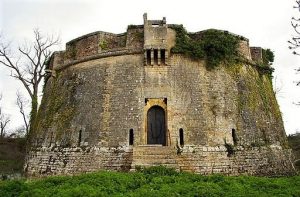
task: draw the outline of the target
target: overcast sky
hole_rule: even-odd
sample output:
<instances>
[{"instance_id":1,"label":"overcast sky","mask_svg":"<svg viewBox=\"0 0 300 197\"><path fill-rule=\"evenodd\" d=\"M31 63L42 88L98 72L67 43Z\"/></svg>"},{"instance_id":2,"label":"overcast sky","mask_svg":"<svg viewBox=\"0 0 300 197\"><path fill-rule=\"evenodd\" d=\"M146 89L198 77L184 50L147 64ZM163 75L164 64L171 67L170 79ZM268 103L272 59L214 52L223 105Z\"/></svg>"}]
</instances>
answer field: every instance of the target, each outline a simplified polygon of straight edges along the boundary
<instances>
[{"instance_id":1,"label":"overcast sky","mask_svg":"<svg viewBox=\"0 0 300 197\"><path fill-rule=\"evenodd\" d=\"M292 55L288 48L287 42L294 33L289 22L292 16L300 15L293 7L295 0L197 0L187 0L183 1L167 0L128 0L124 1L110 0L0 0L0 31L5 38L15 44L31 39L33 35L33 29L37 27L45 33L60 35L62 42L58 49L61 50L65 49L65 43L79 36L99 30L115 33L121 33L126 31L127 25L132 24L143 24L142 14L147 11L149 19L161 19L164 15L167 19L167 23L183 24L189 32L193 32L211 28L227 30L233 33L242 35L250 40L250 46L259 46L273 50L275 54L274 72L274 83L279 90L277 97L282 112L285 125L286 133L290 134L300 130L300 121L297 117L300 112L300 108L292 103L300 101L300 87L295 87L295 81L300 79L300 74L296 76L295 69L300 66L300 57ZM9 77L9 72L4 68L0 67L0 91L3 95L2 105L5 112L11 115L12 119L10 126L11 129L23 123L15 105L15 93L17 89L23 90L19 82Z\"/></svg>"}]
</instances>

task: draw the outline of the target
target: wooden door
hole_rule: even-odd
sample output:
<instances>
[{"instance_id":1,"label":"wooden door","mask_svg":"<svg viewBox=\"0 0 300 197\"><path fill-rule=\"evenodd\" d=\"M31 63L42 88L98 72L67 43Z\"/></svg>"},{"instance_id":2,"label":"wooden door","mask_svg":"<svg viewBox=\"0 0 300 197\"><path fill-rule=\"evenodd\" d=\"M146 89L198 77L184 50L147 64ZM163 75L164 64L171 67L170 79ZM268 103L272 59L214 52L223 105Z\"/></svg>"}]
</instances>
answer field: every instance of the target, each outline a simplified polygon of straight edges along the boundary
<instances>
[{"instance_id":1,"label":"wooden door","mask_svg":"<svg viewBox=\"0 0 300 197\"><path fill-rule=\"evenodd\" d=\"M164 109L158 106L154 106L149 109L147 115L147 143L150 144L159 144L166 145L166 133L165 114Z\"/></svg>"}]
</instances>

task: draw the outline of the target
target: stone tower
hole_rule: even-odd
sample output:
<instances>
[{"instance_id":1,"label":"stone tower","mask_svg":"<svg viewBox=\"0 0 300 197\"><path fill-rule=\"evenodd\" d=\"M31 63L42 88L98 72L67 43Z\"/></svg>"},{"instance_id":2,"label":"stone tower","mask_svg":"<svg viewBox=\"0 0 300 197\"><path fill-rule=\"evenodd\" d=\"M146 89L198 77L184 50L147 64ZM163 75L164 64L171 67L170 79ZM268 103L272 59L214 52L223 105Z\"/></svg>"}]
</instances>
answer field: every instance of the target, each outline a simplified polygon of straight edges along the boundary
<instances>
[{"instance_id":1,"label":"stone tower","mask_svg":"<svg viewBox=\"0 0 300 197\"><path fill-rule=\"evenodd\" d=\"M202 174L220 173L231 175L247 174L254 175L278 175L294 173L290 158L292 153L288 148L280 111L273 91L270 77L257 66L255 62L262 61L262 49L258 47L249 47L248 39L234 34L239 40L239 52L243 57L243 62L229 67L221 65L214 69L206 69L206 59L196 60L179 53L172 53L172 49L176 44L177 33L174 29L175 25L168 25L165 18L161 20L148 20L145 13L143 25L129 25L126 33L116 34L99 31L74 39L66 44L66 50L53 53L48 68L49 74L46 81L43 98L36 121L32 125L33 131L31 141L32 146L27 156L25 167L28 176L38 176L60 174L71 174L95 171L104 169L126 171L134 170L138 166L164 165L183 171L189 171ZM207 30L188 34L192 39L199 38Z\"/></svg>"}]
</instances>

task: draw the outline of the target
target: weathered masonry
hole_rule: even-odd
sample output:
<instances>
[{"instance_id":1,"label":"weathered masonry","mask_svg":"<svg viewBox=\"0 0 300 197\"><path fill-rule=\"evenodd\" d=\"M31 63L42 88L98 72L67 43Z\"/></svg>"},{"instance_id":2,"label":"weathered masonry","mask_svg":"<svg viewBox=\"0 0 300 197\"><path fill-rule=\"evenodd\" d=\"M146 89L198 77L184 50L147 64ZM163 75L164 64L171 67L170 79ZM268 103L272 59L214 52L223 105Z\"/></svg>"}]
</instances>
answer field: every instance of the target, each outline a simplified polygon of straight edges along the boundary
<instances>
[{"instance_id":1,"label":"weathered masonry","mask_svg":"<svg viewBox=\"0 0 300 197\"><path fill-rule=\"evenodd\" d=\"M291 152L288 148L280 111L272 87L270 77L259 69L254 62L262 61L262 49L258 47L249 47L249 40L240 36L234 35L239 41L238 50L244 61L228 67L222 64L213 69L206 69L206 59L196 60L184 54L172 52L178 37L173 25L166 24L166 20L148 20L145 13L143 25L129 25L126 33L116 34L98 31L75 39L66 44L66 50L54 53L49 64L49 75L45 83L44 93L37 120L32 124L33 131L31 141L32 146L27 157L25 168L29 176L68 174L96 171L101 169L129 171L139 166L165 165L179 170L205 174L220 173L230 175L248 174L253 175L275 175L292 174L294 170L291 161ZM187 34L192 38L201 39L206 30Z\"/></svg>"}]
</instances>

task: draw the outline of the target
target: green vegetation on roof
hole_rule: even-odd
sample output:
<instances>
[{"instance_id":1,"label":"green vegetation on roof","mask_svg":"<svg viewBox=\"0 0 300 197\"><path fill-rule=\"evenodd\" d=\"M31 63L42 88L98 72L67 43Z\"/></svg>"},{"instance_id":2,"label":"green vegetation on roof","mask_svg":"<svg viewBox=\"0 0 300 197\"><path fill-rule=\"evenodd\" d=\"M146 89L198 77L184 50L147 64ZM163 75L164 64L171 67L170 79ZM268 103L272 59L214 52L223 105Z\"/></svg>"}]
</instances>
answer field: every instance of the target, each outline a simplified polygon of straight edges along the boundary
<instances>
[{"instance_id":1,"label":"green vegetation on roof","mask_svg":"<svg viewBox=\"0 0 300 197\"><path fill-rule=\"evenodd\" d=\"M176 31L176 45L172 49L172 53L181 53L193 59L206 59L207 63L207 68L211 69L217 66L222 63L226 64L230 64L238 62L241 59L238 50L239 38L227 32L216 30L211 29L211 30L204 31L201 35L201 39L193 39L188 33L182 25L174 25L170 27Z\"/></svg>"},{"instance_id":2,"label":"green vegetation on roof","mask_svg":"<svg viewBox=\"0 0 300 197\"><path fill-rule=\"evenodd\" d=\"M262 49L262 52L263 64L267 66L271 65L274 61L274 53L269 49Z\"/></svg>"},{"instance_id":3,"label":"green vegetation on roof","mask_svg":"<svg viewBox=\"0 0 300 197\"><path fill-rule=\"evenodd\" d=\"M170 25L169 27L175 30L176 34L176 42L175 46L171 49L172 53L180 53L185 55L195 60L204 59L206 60L206 65L208 69L212 69L222 64L227 65L231 65L247 61L240 54L238 50L240 40L245 39L229 33L230 32L212 29L201 32L198 36L194 36L188 33L185 28L181 25ZM269 66L273 63L274 59L274 53L269 49L263 49L262 54L263 62L257 62L255 63L258 70L261 74L266 74L272 77L272 72L275 70Z\"/></svg>"}]
</instances>

